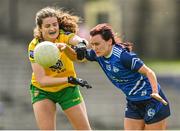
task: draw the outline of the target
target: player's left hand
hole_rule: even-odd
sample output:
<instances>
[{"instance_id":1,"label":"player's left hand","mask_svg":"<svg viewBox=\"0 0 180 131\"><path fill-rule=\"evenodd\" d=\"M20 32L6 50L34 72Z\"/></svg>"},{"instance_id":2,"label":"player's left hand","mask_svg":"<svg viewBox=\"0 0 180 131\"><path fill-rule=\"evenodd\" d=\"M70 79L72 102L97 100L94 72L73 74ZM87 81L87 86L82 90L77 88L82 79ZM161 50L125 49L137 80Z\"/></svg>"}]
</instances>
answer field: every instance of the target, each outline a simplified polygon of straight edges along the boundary
<instances>
[{"instance_id":1,"label":"player's left hand","mask_svg":"<svg viewBox=\"0 0 180 131\"><path fill-rule=\"evenodd\" d=\"M157 100L161 102L165 105L169 104L157 93L152 93L151 96L152 97Z\"/></svg>"},{"instance_id":2,"label":"player's left hand","mask_svg":"<svg viewBox=\"0 0 180 131\"><path fill-rule=\"evenodd\" d=\"M87 82L87 81L80 78L75 78L71 76L69 76L68 79L68 83L79 85L83 87L86 87L88 89L93 87L87 83L89 82Z\"/></svg>"}]
</instances>

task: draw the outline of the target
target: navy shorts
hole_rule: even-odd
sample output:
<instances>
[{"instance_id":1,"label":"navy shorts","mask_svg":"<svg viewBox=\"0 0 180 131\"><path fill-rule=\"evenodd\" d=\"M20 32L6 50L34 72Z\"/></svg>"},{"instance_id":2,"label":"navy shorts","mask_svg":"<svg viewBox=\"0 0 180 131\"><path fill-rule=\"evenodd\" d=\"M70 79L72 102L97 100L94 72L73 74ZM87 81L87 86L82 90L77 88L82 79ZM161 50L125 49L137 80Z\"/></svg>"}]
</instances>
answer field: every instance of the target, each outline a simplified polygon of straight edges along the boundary
<instances>
[{"instance_id":1,"label":"navy shorts","mask_svg":"<svg viewBox=\"0 0 180 131\"><path fill-rule=\"evenodd\" d=\"M158 122L170 116L170 111L169 102L168 105L164 105L160 102L153 98L149 98L151 99L140 101L133 101L127 100L127 105L125 113L125 117L127 118L138 119L144 119L144 120L146 124L150 124ZM162 91L159 92L159 93L161 97L167 101L168 102Z\"/></svg>"}]
</instances>

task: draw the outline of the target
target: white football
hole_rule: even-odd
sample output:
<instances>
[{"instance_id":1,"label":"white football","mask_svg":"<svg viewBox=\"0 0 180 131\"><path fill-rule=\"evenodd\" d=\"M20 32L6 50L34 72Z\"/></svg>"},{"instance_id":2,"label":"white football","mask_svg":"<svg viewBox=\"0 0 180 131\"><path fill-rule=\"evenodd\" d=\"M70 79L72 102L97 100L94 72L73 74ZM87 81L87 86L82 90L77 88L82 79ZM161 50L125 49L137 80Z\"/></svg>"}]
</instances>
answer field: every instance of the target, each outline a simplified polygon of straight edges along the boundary
<instances>
[{"instance_id":1,"label":"white football","mask_svg":"<svg viewBox=\"0 0 180 131\"><path fill-rule=\"evenodd\" d=\"M45 68L48 68L56 64L60 56L60 52L56 45L53 43L48 41L44 41L38 44L37 45L34 50L34 56L35 62L39 64Z\"/></svg>"}]
</instances>

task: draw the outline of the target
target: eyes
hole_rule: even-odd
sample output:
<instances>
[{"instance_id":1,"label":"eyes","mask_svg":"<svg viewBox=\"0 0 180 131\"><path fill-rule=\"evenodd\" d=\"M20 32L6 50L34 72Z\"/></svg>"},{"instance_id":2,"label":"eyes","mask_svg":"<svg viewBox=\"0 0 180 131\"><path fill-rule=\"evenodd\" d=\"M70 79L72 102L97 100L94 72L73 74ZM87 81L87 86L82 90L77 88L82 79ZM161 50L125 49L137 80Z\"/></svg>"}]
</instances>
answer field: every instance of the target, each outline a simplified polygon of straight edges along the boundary
<instances>
[{"instance_id":1,"label":"eyes","mask_svg":"<svg viewBox=\"0 0 180 131\"><path fill-rule=\"evenodd\" d=\"M51 26L54 27L58 27L58 22L55 22L50 24L46 24L45 23L44 28L50 28Z\"/></svg>"},{"instance_id":2,"label":"eyes","mask_svg":"<svg viewBox=\"0 0 180 131\"><path fill-rule=\"evenodd\" d=\"M96 43L91 42L90 44L93 46L97 46L101 44L97 42L94 42Z\"/></svg>"}]
</instances>

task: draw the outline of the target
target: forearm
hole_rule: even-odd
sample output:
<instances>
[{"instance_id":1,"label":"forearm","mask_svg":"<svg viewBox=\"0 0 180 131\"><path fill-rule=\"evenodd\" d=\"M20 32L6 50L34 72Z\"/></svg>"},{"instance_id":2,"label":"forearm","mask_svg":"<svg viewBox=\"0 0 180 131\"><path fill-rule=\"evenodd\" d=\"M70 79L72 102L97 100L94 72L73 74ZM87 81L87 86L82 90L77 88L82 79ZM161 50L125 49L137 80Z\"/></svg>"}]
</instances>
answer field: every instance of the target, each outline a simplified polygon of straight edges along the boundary
<instances>
[{"instance_id":1,"label":"forearm","mask_svg":"<svg viewBox=\"0 0 180 131\"><path fill-rule=\"evenodd\" d=\"M68 82L68 78L66 77L61 77L63 78L57 77L43 76L42 78L38 80L39 84L42 86L52 86L62 84L64 84Z\"/></svg>"},{"instance_id":2,"label":"forearm","mask_svg":"<svg viewBox=\"0 0 180 131\"><path fill-rule=\"evenodd\" d=\"M158 94L158 84L156 76L154 72L149 68L145 65L143 65L139 70L140 73L146 75L146 76L148 79L151 85L152 90L151 97L152 97L157 100L161 102L165 105L169 104Z\"/></svg>"},{"instance_id":3,"label":"forearm","mask_svg":"<svg viewBox=\"0 0 180 131\"><path fill-rule=\"evenodd\" d=\"M158 85L156 76L154 72L150 70L150 71L147 72L146 75L148 78L152 88L152 92L154 93L158 93Z\"/></svg>"},{"instance_id":4,"label":"forearm","mask_svg":"<svg viewBox=\"0 0 180 131\"><path fill-rule=\"evenodd\" d=\"M158 86L157 79L155 74L150 68L145 65L143 65L139 70L140 73L145 75L148 79L151 85L152 89L152 93L158 93Z\"/></svg>"},{"instance_id":5,"label":"forearm","mask_svg":"<svg viewBox=\"0 0 180 131\"><path fill-rule=\"evenodd\" d=\"M70 46L66 45L66 48L64 50L65 53L68 57L69 58L73 61L77 60L77 55L75 51L74 52L74 48L73 50Z\"/></svg>"},{"instance_id":6,"label":"forearm","mask_svg":"<svg viewBox=\"0 0 180 131\"><path fill-rule=\"evenodd\" d=\"M48 86L52 86L61 84L70 83L75 85L79 85L83 87L90 88L92 88L92 86L88 84L88 83L87 81L80 78L76 78L72 76L60 78L51 77L47 76L44 76L39 82L42 87Z\"/></svg>"}]
</instances>

